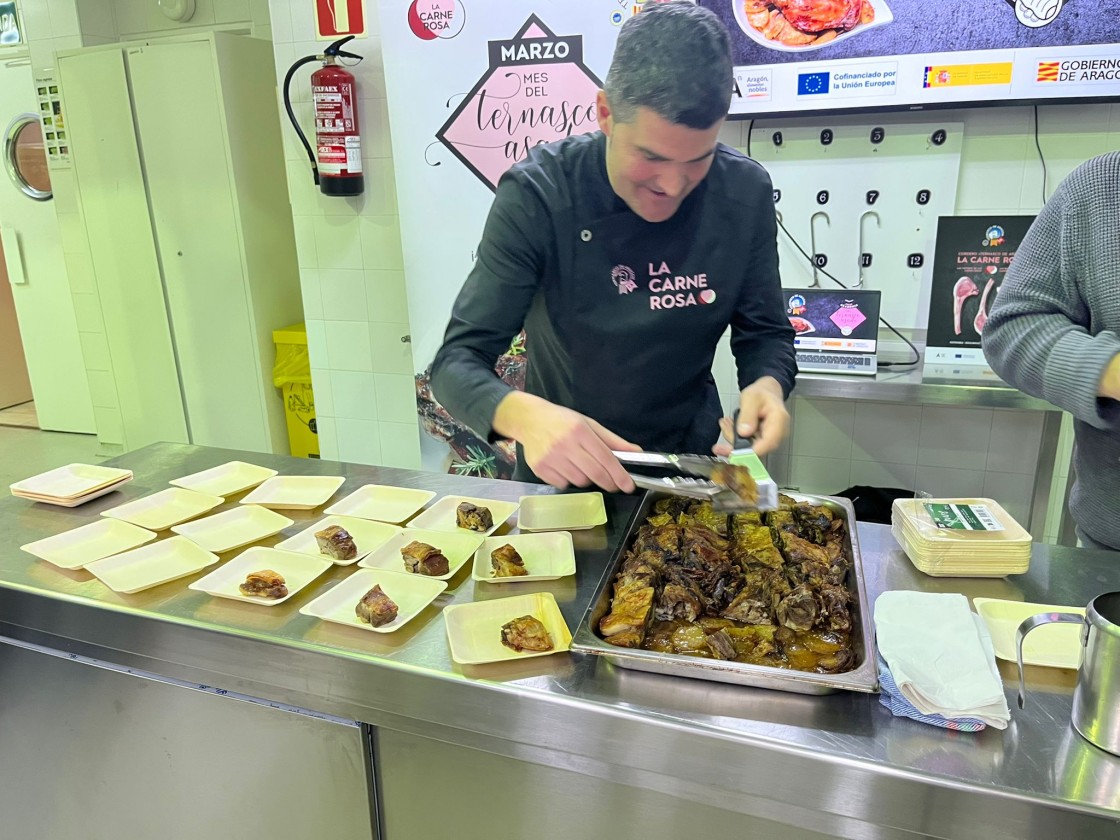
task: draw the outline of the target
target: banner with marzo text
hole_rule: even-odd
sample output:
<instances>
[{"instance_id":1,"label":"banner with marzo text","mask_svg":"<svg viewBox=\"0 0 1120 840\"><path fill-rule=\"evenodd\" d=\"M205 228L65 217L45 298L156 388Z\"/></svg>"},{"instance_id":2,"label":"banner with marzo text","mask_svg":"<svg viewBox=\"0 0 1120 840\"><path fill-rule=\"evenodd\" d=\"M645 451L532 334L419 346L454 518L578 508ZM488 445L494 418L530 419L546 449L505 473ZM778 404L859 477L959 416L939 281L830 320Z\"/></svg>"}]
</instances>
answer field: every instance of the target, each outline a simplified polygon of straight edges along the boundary
<instances>
[{"instance_id":1,"label":"banner with marzo text","mask_svg":"<svg viewBox=\"0 0 1120 840\"><path fill-rule=\"evenodd\" d=\"M640 3L605 0L380 0L380 20L417 392L424 469L508 478L514 464L511 444L489 444L452 419L432 397L429 385L430 365L443 337L454 299L473 264L478 243L499 176L535 145L598 129L594 100L608 69L619 26L640 8ZM498 360L497 373L514 385L524 384L525 341L511 335L511 349Z\"/></svg>"}]
</instances>

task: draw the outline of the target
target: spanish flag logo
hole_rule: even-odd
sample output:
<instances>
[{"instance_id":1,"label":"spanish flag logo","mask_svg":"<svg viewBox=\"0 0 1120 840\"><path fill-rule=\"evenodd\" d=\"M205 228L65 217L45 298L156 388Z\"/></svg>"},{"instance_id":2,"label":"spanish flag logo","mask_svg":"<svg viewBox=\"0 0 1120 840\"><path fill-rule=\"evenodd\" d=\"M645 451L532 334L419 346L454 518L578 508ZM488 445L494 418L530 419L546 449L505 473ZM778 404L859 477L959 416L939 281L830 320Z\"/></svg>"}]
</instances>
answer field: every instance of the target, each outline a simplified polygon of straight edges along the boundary
<instances>
[{"instance_id":1,"label":"spanish flag logo","mask_svg":"<svg viewBox=\"0 0 1120 840\"><path fill-rule=\"evenodd\" d=\"M1054 61L1050 62L1039 62L1037 72L1037 82L1055 82L1058 80L1059 66L1060 62Z\"/></svg>"}]
</instances>

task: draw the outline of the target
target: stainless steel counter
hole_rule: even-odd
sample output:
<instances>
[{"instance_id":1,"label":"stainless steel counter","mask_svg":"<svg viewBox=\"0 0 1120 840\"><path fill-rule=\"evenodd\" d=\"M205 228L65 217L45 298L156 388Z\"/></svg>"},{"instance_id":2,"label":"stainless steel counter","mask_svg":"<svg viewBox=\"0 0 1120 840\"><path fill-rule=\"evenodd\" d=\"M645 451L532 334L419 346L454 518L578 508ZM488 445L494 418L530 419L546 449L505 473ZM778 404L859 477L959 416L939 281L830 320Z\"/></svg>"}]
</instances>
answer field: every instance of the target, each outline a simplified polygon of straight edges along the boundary
<instances>
[{"instance_id":1,"label":"stainless steel counter","mask_svg":"<svg viewBox=\"0 0 1120 840\"><path fill-rule=\"evenodd\" d=\"M1073 672L1028 669L1029 703L1006 730L956 734L892 716L870 695L807 697L614 669L601 659L567 654L486 666L460 667L450 661L441 606L540 590L554 593L571 628L576 626L638 499L608 497L609 525L574 534L579 568L574 578L536 584L474 585L465 566L439 601L399 632L385 636L319 622L298 613L299 607L350 570L336 567L308 591L273 609L223 600L186 589L188 578L130 596L115 595L86 572L64 572L19 551L17 546L86 523L106 508L165 487L169 479L238 458L275 467L285 474L340 474L348 480L335 499L364 483L390 483L513 500L525 493L550 492L543 487L173 445L157 445L115 460L137 474L123 490L70 511L10 498L0 499L0 641L102 660L187 685L201 685L371 725L383 731L381 764L399 759L402 774L415 741L484 753L602 784L669 797L685 806L796 829L847 837L950 837L954 838L1115 837L1120 829L1120 760L1085 743L1069 726ZM1110 553L1035 546L1030 574L1002 580L933 579L915 572L884 526L860 525L859 534L870 598L887 589L913 589L1077 605L1106 590L1120 588L1120 558ZM1013 671L1001 663L1010 704L1013 709ZM322 513L299 513L290 535ZM482 803L493 814L503 814L501 800Z\"/></svg>"}]
</instances>

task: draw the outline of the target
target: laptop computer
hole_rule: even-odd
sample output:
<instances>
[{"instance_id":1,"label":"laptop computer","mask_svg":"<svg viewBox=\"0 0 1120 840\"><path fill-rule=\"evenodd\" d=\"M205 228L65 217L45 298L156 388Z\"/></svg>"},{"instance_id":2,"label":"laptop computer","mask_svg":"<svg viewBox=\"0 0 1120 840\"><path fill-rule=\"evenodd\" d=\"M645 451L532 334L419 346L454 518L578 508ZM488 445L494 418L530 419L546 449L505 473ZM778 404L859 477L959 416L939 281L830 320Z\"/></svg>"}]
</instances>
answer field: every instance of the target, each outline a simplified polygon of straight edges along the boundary
<instances>
[{"instance_id":1,"label":"laptop computer","mask_svg":"<svg viewBox=\"0 0 1120 840\"><path fill-rule=\"evenodd\" d=\"M808 288L783 290L787 314L794 329L796 359L800 370L806 372L875 375L877 371L877 347L881 294L879 290Z\"/></svg>"}]
</instances>

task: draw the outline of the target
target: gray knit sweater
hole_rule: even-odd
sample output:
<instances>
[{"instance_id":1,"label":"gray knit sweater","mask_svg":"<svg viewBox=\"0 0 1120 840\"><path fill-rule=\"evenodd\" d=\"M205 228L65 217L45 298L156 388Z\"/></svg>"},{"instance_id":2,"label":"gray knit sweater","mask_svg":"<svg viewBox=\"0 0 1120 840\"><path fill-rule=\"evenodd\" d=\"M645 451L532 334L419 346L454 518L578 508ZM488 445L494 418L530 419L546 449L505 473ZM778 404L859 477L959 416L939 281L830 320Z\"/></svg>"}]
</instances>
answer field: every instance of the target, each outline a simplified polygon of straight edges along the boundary
<instances>
[{"instance_id":1,"label":"gray knit sweater","mask_svg":"<svg viewBox=\"0 0 1120 840\"><path fill-rule=\"evenodd\" d=\"M1093 540L1120 549L1120 402L1096 396L1105 367L1120 350L1120 155L1113 152L1085 162L1061 184L1030 228L1007 273L982 334L984 352L990 365L1004 380L1071 413L1074 417L1076 481L1071 493L1070 509L1076 523Z\"/></svg>"}]
</instances>

